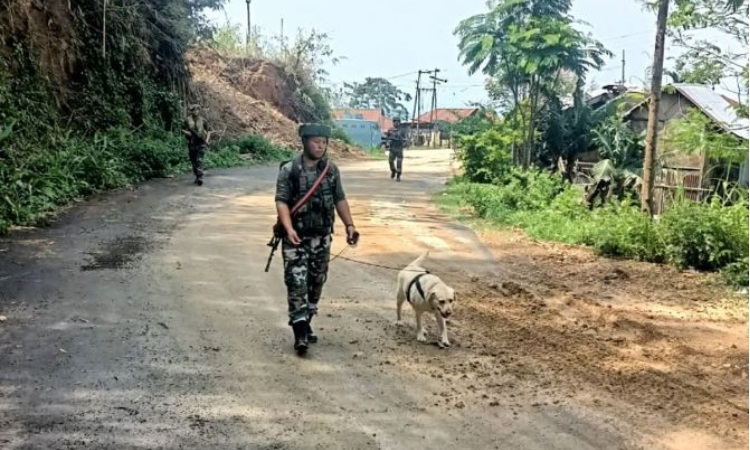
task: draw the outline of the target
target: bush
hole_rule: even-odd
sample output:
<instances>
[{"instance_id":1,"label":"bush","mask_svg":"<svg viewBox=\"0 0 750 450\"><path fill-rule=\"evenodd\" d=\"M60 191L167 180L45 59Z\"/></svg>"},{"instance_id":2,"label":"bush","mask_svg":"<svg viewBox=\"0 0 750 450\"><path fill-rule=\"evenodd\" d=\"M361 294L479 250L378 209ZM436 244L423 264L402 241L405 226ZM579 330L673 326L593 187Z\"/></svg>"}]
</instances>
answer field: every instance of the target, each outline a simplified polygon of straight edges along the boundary
<instances>
[{"instance_id":1,"label":"bush","mask_svg":"<svg viewBox=\"0 0 750 450\"><path fill-rule=\"evenodd\" d=\"M117 128L106 134L96 134L92 139L61 132L55 133L49 142L35 145L3 148L5 158L0 160L0 234L5 233L12 224L31 225L44 220L55 208L80 197L157 177L161 177L187 171L189 167L188 154L184 138L180 135L163 132L155 132L139 134ZM293 152L285 148L273 145L261 136L249 136L215 145L205 153L205 168L238 166L252 162L266 162L290 158Z\"/></svg>"},{"instance_id":2,"label":"bush","mask_svg":"<svg viewBox=\"0 0 750 450\"><path fill-rule=\"evenodd\" d=\"M470 182L489 183L502 179L512 167L512 156L511 149L513 144L519 142L521 136L517 132L513 132L502 124L477 134L461 136L459 138L457 155L462 164L464 175Z\"/></svg>"},{"instance_id":3,"label":"bush","mask_svg":"<svg viewBox=\"0 0 750 450\"><path fill-rule=\"evenodd\" d=\"M723 278L726 284L736 288L747 288L750 283L749 276L748 257L745 257L738 261L727 265L721 272Z\"/></svg>"},{"instance_id":4,"label":"bush","mask_svg":"<svg viewBox=\"0 0 750 450\"><path fill-rule=\"evenodd\" d=\"M644 261L662 263L665 259L665 247L655 224L637 208L632 206L627 201L622 204L605 208L594 212L591 218L590 233L582 243L592 246L597 254L614 257L621 257Z\"/></svg>"},{"instance_id":5,"label":"bush","mask_svg":"<svg viewBox=\"0 0 750 450\"><path fill-rule=\"evenodd\" d=\"M686 200L674 205L657 221L652 221L628 201L589 212L583 203L583 192L577 187L566 184L556 176L510 169L496 184L458 182L450 185L447 193L458 201L442 200L444 204L470 205L477 216L497 224L522 227L533 238L592 246L597 254L658 263L668 262L683 268L690 267L700 270L721 270L723 278L731 285L739 287L748 285L748 207L747 200L724 208L718 201L711 203L698 203Z\"/></svg>"},{"instance_id":6,"label":"bush","mask_svg":"<svg viewBox=\"0 0 750 450\"><path fill-rule=\"evenodd\" d=\"M334 125L332 128L331 138L341 141L347 144L352 146L356 145L348 135L338 126Z\"/></svg>"},{"instance_id":7,"label":"bush","mask_svg":"<svg viewBox=\"0 0 750 450\"><path fill-rule=\"evenodd\" d=\"M276 161L289 158L295 153L286 147L278 146L272 143L260 135L249 135L243 137L231 140L221 143L218 149L220 152L223 148L226 151L236 152L239 155L249 155L254 162L263 162Z\"/></svg>"},{"instance_id":8,"label":"bush","mask_svg":"<svg viewBox=\"0 0 750 450\"><path fill-rule=\"evenodd\" d=\"M703 204L685 200L677 203L664 214L659 223L659 227L666 244L666 255L672 263L680 267L690 267L700 270L717 270L748 257L748 213L747 204L735 205L723 208L719 202Z\"/></svg>"}]
</instances>

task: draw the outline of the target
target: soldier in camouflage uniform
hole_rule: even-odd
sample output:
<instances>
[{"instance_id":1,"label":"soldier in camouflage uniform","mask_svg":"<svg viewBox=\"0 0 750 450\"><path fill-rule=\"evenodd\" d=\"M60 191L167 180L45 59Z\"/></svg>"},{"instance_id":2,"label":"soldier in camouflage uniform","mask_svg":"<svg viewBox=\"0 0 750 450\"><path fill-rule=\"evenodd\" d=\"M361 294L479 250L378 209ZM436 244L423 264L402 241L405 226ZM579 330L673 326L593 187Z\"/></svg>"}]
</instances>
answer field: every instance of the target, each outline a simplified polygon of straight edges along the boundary
<instances>
[{"instance_id":1,"label":"soldier in camouflage uniform","mask_svg":"<svg viewBox=\"0 0 750 450\"><path fill-rule=\"evenodd\" d=\"M200 107L194 103L189 109L189 114L186 118L183 125L183 130L188 142L189 157L195 177L195 184L201 186L203 183L203 177L204 173L202 167L203 157L209 140L210 134L207 123L200 113Z\"/></svg>"},{"instance_id":2,"label":"soldier in camouflage uniform","mask_svg":"<svg viewBox=\"0 0 750 450\"><path fill-rule=\"evenodd\" d=\"M348 240L352 239L356 232L341 181L339 169L333 162L329 162L329 171L312 198L291 219L289 210L311 187L325 166L330 128L321 125L309 124L301 126L299 131L304 147L303 153L282 166L278 176L275 199L279 218L286 233L282 246L285 283L287 288L289 323L293 329L295 340L294 349L301 353L307 350L308 344L317 342L317 337L312 331L310 323L317 311L319 302L327 275L334 221L336 211L345 224Z\"/></svg>"},{"instance_id":3,"label":"soldier in camouflage uniform","mask_svg":"<svg viewBox=\"0 0 750 450\"><path fill-rule=\"evenodd\" d=\"M400 119L393 119L394 128L388 132L387 139L389 142L389 164L391 172L391 179L396 178L397 182L401 180L403 155L403 151L407 144L406 137L403 131L400 127Z\"/></svg>"}]
</instances>

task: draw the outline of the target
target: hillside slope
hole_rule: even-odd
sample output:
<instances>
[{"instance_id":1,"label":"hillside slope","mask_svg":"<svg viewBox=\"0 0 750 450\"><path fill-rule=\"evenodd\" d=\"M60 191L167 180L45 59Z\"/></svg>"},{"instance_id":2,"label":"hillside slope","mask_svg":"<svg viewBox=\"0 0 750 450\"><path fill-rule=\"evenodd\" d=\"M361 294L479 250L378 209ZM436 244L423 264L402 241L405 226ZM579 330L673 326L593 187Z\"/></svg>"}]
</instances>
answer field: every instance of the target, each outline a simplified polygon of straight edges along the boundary
<instances>
[{"instance_id":1,"label":"hillside slope","mask_svg":"<svg viewBox=\"0 0 750 450\"><path fill-rule=\"evenodd\" d=\"M233 137L248 133L261 134L275 144L301 150L301 145L297 133L298 123L308 121L299 95L297 83L279 67L270 62L254 59L224 57L217 52L207 48L194 48L189 51L186 58L192 78L190 97L204 107L208 121L220 130L220 138ZM331 139L330 150L334 157L345 158L363 155L363 150Z\"/></svg>"}]
</instances>

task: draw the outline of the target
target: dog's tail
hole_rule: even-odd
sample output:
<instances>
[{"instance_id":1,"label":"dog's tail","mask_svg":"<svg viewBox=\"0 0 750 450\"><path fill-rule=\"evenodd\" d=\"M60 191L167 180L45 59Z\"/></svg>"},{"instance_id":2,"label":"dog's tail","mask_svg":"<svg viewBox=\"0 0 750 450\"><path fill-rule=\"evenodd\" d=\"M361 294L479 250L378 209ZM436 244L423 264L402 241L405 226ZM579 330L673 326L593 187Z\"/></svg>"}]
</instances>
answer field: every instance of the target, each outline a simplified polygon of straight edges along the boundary
<instances>
[{"instance_id":1,"label":"dog's tail","mask_svg":"<svg viewBox=\"0 0 750 450\"><path fill-rule=\"evenodd\" d=\"M429 251L425 251L425 252L412 262L408 265L411 266L421 266L428 256L429 255Z\"/></svg>"}]
</instances>

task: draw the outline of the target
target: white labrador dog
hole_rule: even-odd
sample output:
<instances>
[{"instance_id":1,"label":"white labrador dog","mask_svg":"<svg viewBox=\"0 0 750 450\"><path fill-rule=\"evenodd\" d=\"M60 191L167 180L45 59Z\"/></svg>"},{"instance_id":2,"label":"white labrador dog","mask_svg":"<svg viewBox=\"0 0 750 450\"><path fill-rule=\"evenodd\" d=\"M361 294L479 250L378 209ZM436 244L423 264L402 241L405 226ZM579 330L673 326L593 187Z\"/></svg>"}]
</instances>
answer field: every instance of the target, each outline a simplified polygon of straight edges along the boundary
<instances>
[{"instance_id":1,"label":"white labrador dog","mask_svg":"<svg viewBox=\"0 0 750 450\"><path fill-rule=\"evenodd\" d=\"M422 321L422 313L433 313L437 321L439 336L438 345L442 348L449 347L450 343L447 334L447 319L452 315L456 296L454 289L445 284L440 278L423 268L422 264L430 252L426 252L399 272L397 283L397 324L401 326L401 311L404 302L408 302L415 311L417 334L417 341L426 342L426 330Z\"/></svg>"}]
</instances>

